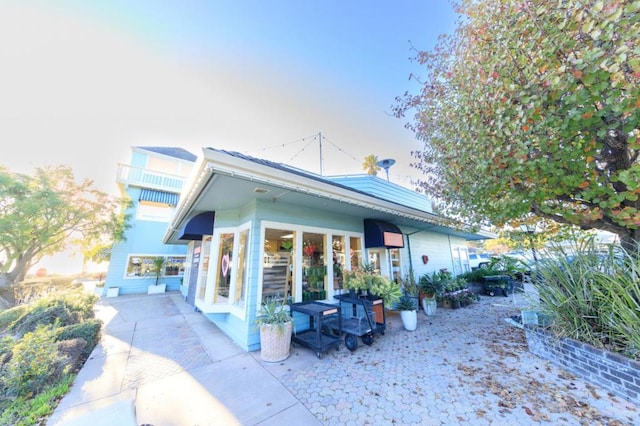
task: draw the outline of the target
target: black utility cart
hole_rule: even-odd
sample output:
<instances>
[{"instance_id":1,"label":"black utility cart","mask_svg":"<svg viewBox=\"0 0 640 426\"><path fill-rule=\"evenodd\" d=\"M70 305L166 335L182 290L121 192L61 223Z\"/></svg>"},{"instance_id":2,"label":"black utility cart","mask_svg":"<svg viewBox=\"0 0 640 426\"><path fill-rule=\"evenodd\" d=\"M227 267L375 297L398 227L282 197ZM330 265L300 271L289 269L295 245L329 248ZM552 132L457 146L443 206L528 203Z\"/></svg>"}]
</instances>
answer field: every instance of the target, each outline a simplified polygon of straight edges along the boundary
<instances>
[{"instance_id":1,"label":"black utility cart","mask_svg":"<svg viewBox=\"0 0 640 426\"><path fill-rule=\"evenodd\" d=\"M340 337L328 332L329 328L327 323L336 324L341 328L341 323L340 306L314 301L308 301L306 302L294 303L290 305L290 309L292 317L296 312L308 316L308 329L297 331L292 335L292 342L309 348L315 351L319 359L323 353L333 347L339 348L340 342ZM293 320L298 324L301 323L296 319Z\"/></svg>"},{"instance_id":2,"label":"black utility cart","mask_svg":"<svg viewBox=\"0 0 640 426\"><path fill-rule=\"evenodd\" d=\"M337 295L333 296L340 301L341 313L341 327L337 327L335 321L328 323L334 333L340 335L344 333L345 346L351 351L355 351L358 346L358 336L364 344L369 345L373 343L375 333L384 334L386 319L383 300L379 298L371 296L363 296L350 293L345 294Z\"/></svg>"},{"instance_id":3,"label":"black utility cart","mask_svg":"<svg viewBox=\"0 0 640 426\"><path fill-rule=\"evenodd\" d=\"M508 275L491 275L483 277L483 290L487 295L492 296L497 294L501 294L506 297L507 297L509 293L513 292L514 283L512 277Z\"/></svg>"}]
</instances>

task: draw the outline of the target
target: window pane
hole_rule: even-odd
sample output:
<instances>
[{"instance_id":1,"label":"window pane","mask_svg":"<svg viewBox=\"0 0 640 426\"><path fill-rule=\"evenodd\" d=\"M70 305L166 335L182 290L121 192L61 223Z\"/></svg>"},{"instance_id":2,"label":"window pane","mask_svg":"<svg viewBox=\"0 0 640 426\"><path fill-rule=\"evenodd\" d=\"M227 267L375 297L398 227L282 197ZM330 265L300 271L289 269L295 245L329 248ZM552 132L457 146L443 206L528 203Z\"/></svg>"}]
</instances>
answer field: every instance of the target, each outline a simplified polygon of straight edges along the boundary
<instances>
[{"instance_id":1,"label":"window pane","mask_svg":"<svg viewBox=\"0 0 640 426\"><path fill-rule=\"evenodd\" d=\"M223 303L228 300L232 269L232 259L234 239L234 233L226 233L220 235L217 265L217 282L215 292L214 291L213 303Z\"/></svg>"},{"instance_id":2,"label":"window pane","mask_svg":"<svg viewBox=\"0 0 640 426\"><path fill-rule=\"evenodd\" d=\"M165 276L183 276L185 268L186 256L169 256L165 265Z\"/></svg>"},{"instance_id":3,"label":"window pane","mask_svg":"<svg viewBox=\"0 0 640 426\"><path fill-rule=\"evenodd\" d=\"M350 254L351 270L358 270L362 264L362 252L361 239L358 237L350 237Z\"/></svg>"},{"instance_id":4,"label":"window pane","mask_svg":"<svg viewBox=\"0 0 640 426\"><path fill-rule=\"evenodd\" d=\"M235 297L234 304L244 304L245 291L246 285L246 247L248 239L249 230L245 230L240 233L239 237L239 241L237 265L237 273L235 281Z\"/></svg>"},{"instance_id":5,"label":"window pane","mask_svg":"<svg viewBox=\"0 0 640 426\"><path fill-rule=\"evenodd\" d=\"M200 267L200 272L198 278L198 286L197 299L204 301L206 289L206 285L209 267L210 252L212 236L208 235L209 236L203 236L201 253L202 259Z\"/></svg>"},{"instance_id":6,"label":"window pane","mask_svg":"<svg viewBox=\"0 0 640 426\"><path fill-rule=\"evenodd\" d=\"M400 251L397 247L393 249L389 249L389 254L391 259L392 275L393 280L400 283L401 277Z\"/></svg>"},{"instance_id":7,"label":"window pane","mask_svg":"<svg viewBox=\"0 0 640 426\"><path fill-rule=\"evenodd\" d=\"M303 301L310 300L323 300L327 298L327 284L325 251L326 243L326 234L308 233L304 232L303 236L303 281L302 285L303 291Z\"/></svg>"},{"instance_id":8,"label":"window pane","mask_svg":"<svg viewBox=\"0 0 640 426\"><path fill-rule=\"evenodd\" d=\"M345 241L345 236L333 236L332 246L333 256L333 286L334 290L342 289L342 282L343 272L346 268Z\"/></svg>"},{"instance_id":9,"label":"window pane","mask_svg":"<svg viewBox=\"0 0 640 426\"><path fill-rule=\"evenodd\" d=\"M290 230L270 229L265 230L264 252L262 286L262 297L263 301L268 298L275 297L281 300L285 300L289 296L295 299L295 287L292 279L295 270L293 254L295 251L295 232Z\"/></svg>"}]
</instances>

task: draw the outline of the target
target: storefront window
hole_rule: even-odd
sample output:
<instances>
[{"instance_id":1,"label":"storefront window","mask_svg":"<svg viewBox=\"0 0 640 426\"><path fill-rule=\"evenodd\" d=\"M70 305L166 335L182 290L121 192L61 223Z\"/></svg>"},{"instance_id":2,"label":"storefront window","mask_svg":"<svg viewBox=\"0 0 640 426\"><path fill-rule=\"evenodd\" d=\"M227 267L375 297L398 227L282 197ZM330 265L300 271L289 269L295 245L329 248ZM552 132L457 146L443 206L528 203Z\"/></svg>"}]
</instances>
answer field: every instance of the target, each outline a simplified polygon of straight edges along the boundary
<instances>
[{"instance_id":1,"label":"storefront window","mask_svg":"<svg viewBox=\"0 0 640 426\"><path fill-rule=\"evenodd\" d=\"M362 253L361 238L357 237L349 237L350 247L350 266L351 270L358 270L363 263L362 258Z\"/></svg>"},{"instance_id":2,"label":"storefront window","mask_svg":"<svg viewBox=\"0 0 640 426\"><path fill-rule=\"evenodd\" d=\"M400 250L398 248L389 249L389 254L391 263L392 279L396 282L400 282L401 278Z\"/></svg>"},{"instance_id":3,"label":"storefront window","mask_svg":"<svg viewBox=\"0 0 640 426\"><path fill-rule=\"evenodd\" d=\"M326 244L326 234L304 232L303 235L303 280L302 284L303 296L302 301L315 300L323 300L327 298L327 278L325 250Z\"/></svg>"},{"instance_id":4,"label":"storefront window","mask_svg":"<svg viewBox=\"0 0 640 426\"><path fill-rule=\"evenodd\" d=\"M239 240L237 268L234 302L235 304L240 305L244 304L245 293L246 289L246 269L247 265L246 260L246 252L249 234L249 230L244 230L239 235Z\"/></svg>"},{"instance_id":5,"label":"storefront window","mask_svg":"<svg viewBox=\"0 0 640 426\"><path fill-rule=\"evenodd\" d=\"M152 255L146 255L142 256L138 255L130 255L127 263L126 276L128 278L145 278L154 275L153 260L158 257L165 257L166 261L161 276L183 276L185 267L186 256L174 256Z\"/></svg>"},{"instance_id":6,"label":"storefront window","mask_svg":"<svg viewBox=\"0 0 640 426\"><path fill-rule=\"evenodd\" d=\"M232 271L233 259L234 237L234 233L224 233L220 235L218 250L217 267L217 282L213 297L213 303L223 303L228 300Z\"/></svg>"},{"instance_id":7,"label":"storefront window","mask_svg":"<svg viewBox=\"0 0 640 426\"><path fill-rule=\"evenodd\" d=\"M267 228L265 231L263 273L262 288L262 301L274 297L280 300L286 300L286 298L291 297L295 300L295 287L293 284L293 278L295 275L295 267L294 267L296 232L291 230L273 229Z\"/></svg>"},{"instance_id":8,"label":"storefront window","mask_svg":"<svg viewBox=\"0 0 640 426\"><path fill-rule=\"evenodd\" d=\"M207 277L208 277L209 264L212 236L208 235L203 237L201 251L201 257L200 272L198 276L198 284L197 299L203 301L205 298Z\"/></svg>"},{"instance_id":9,"label":"storefront window","mask_svg":"<svg viewBox=\"0 0 640 426\"><path fill-rule=\"evenodd\" d=\"M333 236L332 246L333 268L333 286L334 290L341 290L342 288L343 271L346 270L346 257L345 236Z\"/></svg>"}]
</instances>

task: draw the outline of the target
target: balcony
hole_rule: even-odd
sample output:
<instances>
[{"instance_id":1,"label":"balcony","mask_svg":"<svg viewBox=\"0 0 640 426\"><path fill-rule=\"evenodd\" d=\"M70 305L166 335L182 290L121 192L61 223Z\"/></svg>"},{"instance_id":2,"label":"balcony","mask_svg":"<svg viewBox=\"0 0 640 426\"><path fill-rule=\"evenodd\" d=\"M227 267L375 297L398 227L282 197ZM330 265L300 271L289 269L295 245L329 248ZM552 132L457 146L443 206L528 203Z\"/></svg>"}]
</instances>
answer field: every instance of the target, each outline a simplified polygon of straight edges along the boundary
<instances>
[{"instance_id":1,"label":"balcony","mask_svg":"<svg viewBox=\"0 0 640 426\"><path fill-rule=\"evenodd\" d=\"M177 175L169 174L157 171L135 167L129 165L119 164L117 174L117 183L129 186L134 186L158 190L167 192L180 193L187 178Z\"/></svg>"}]
</instances>

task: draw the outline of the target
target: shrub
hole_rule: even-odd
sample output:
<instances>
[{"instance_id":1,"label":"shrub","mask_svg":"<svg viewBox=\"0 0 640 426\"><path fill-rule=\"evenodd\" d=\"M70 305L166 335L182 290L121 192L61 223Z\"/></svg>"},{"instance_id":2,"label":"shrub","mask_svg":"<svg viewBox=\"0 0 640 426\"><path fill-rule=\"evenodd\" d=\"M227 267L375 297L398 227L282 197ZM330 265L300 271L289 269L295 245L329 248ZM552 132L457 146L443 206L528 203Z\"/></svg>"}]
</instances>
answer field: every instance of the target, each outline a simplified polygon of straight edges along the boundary
<instances>
[{"instance_id":1,"label":"shrub","mask_svg":"<svg viewBox=\"0 0 640 426\"><path fill-rule=\"evenodd\" d=\"M69 311L67 307L62 304L57 304L52 306L37 306L27 312L13 323L10 328L10 331L19 335L34 331L38 326L45 325L52 325L56 324L63 325L68 325L74 322L72 312Z\"/></svg>"},{"instance_id":2,"label":"shrub","mask_svg":"<svg viewBox=\"0 0 640 426\"><path fill-rule=\"evenodd\" d=\"M58 328L56 334L56 340L59 341L69 340L79 338L83 339L86 343L86 345L81 355L81 361L86 360L100 340L101 330L101 324L100 320L94 319L90 319L90 320L80 323Z\"/></svg>"},{"instance_id":3,"label":"shrub","mask_svg":"<svg viewBox=\"0 0 640 426\"><path fill-rule=\"evenodd\" d=\"M28 308L26 305L20 305L0 312L0 330L5 330L9 328L17 319L24 315Z\"/></svg>"},{"instance_id":4,"label":"shrub","mask_svg":"<svg viewBox=\"0 0 640 426\"><path fill-rule=\"evenodd\" d=\"M621 249L604 254L599 252L592 246L580 246L580 252L567 254L563 249L553 258L539 262L535 284L539 294L542 311L552 319L552 328L559 334L576 339L594 346L621 353L633 358L640 359L640 278L640 253L628 253Z\"/></svg>"},{"instance_id":5,"label":"shrub","mask_svg":"<svg viewBox=\"0 0 640 426\"><path fill-rule=\"evenodd\" d=\"M2 379L4 395L21 397L38 393L48 384L56 381L65 373L66 368L60 367L64 360L59 354L57 344L55 340L55 332L51 327L41 326L32 331L27 333L12 347L12 357L5 367Z\"/></svg>"}]
</instances>

